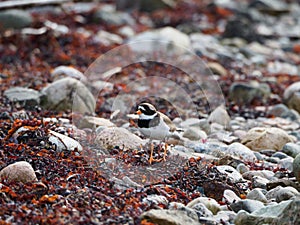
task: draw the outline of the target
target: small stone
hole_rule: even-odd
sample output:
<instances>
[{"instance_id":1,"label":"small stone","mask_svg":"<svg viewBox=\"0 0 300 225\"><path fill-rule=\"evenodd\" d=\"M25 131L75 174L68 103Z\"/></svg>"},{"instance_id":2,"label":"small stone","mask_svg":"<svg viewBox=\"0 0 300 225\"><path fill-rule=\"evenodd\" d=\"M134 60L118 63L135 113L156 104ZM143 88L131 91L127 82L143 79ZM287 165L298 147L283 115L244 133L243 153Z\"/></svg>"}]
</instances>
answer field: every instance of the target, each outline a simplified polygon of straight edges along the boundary
<instances>
[{"instance_id":1,"label":"small stone","mask_svg":"<svg viewBox=\"0 0 300 225\"><path fill-rule=\"evenodd\" d=\"M297 83L294 83L285 89L283 96L284 103L289 107L289 108L294 109L299 112L300 112L300 82L295 82Z\"/></svg>"},{"instance_id":2,"label":"small stone","mask_svg":"<svg viewBox=\"0 0 300 225\"><path fill-rule=\"evenodd\" d=\"M225 202L231 204L235 202L237 202L241 200L240 197L237 196L236 193L231 190L225 190L223 195Z\"/></svg>"},{"instance_id":3,"label":"small stone","mask_svg":"<svg viewBox=\"0 0 300 225\"><path fill-rule=\"evenodd\" d=\"M267 203L268 201L266 197L261 190L262 189L256 188L254 188L254 189L250 191L247 195L247 199L250 199L259 201L263 203Z\"/></svg>"},{"instance_id":4,"label":"small stone","mask_svg":"<svg viewBox=\"0 0 300 225\"><path fill-rule=\"evenodd\" d=\"M192 208L194 210L195 210L199 217L212 217L213 215L213 213L208 209L206 207L203 203L199 203L195 204Z\"/></svg>"},{"instance_id":5,"label":"small stone","mask_svg":"<svg viewBox=\"0 0 300 225\"><path fill-rule=\"evenodd\" d=\"M142 213L141 218L153 223L157 224L178 225L187 225L185 224L194 225L199 225L197 213L193 210L192 209L184 208L185 209L178 210L174 210L156 209L152 209L146 212Z\"/></svg>"},{"instance_id":6,"label":"small stone","mask_svg":"<svg viewBox=\"0 0 300 225\"><path fill-rule=\"evenodd\" d=\"M68 66L58 66L51 72L51 76L53 80L57 80L66 77L68 77L83 81L86 81L86 78L83 73L76 69L72 67Z\"/></svg>"},{"instance_id":7,"label":"small stone","mask_svg":"<svg viewBox=\"0 0 300 225\"><path fill-rule=\"evenodd\" d=\"M95 35L93 39L95 43L100 43L105 46L110 46L115 44L119 44L119 45L123 43L123 38L120 36L116 34L111 33L103 30L99 30L101 31L98 31L96 35Z\"/></svg>"},{"instance_id":8,"label":"small stone","mask_svg":"<svg viewBox=\"0 0 300 225\"><path fill-rule=\"evenodd\" d=\"M147 203L149 205L153 205L153 204L157 206L162 204L163 205L167 206L168 205L168 201L166 197L165 196L153 194L154 195L148 195L147 197L143 198L142 202Z\"/></svg>"},{"instance_id":9,"label":"small stone","mask_svg":"<svg viewBox=\"0 0 300 225\"><path fill-rule=\"evenodd\" d=\"M288 169L286 170L292 171L293 169L293 164L294 158L290 157L286 157L288 158L281 159L278 163L279 168Z\"/></svg>"},{"instance_id":10,"label":"small stone","mask_svg":"<svg viewBox=\"0 0 300 225\"><path fill-rule=\"evenodd\" d=\"M215 214L219 211L221 210L219 203L214 199L213 198L203 197L198 197L187 204L187 207L192 208L199 203L203 203L206 207L207 208L214 214Z\"/></svg>"},{"instance_id":11,"label":"small stone","mask_svg":"<svg viewBox=\"0 0 300 225\"><path fill-rule=\"evenodd\" d=\"M255 176L251 179L252 183L252 187L255 188L259 188L266 189L267 187L267 183L268 185L269 181L267 178L264 178L259 176Z\"/></svg>"},{"instance_id":12,"label":"small stone","mask_svg":"<svg viewBox=\"0 0 300 225\"><path fill-rule=\"evenodd\" d=\"M99 22L99 21L103 22L108 25L118 26L125 25L133 25L135 24L135 20L134 19L129 13L125 12L117 11L113 8L108 6L104 6L98 10L93 14L93 18L95 22Z\"/></svg>"},{"instance_id":13,"label":"small stone","mask_svg":"<svg viewBox=\"0 0 300 225\"><path fill-rule=\"evenodd\" d=\"M277 157L275 158L283 159L288 157L288 155L282 152L277 152L273 154L272 153L272 157Z\"/></svg>"},{"instance_id":14,"label":"small stone","mask_svg":"<svg viewBox=\"0 0 300 225\"><path fill-rule=\"evenodd\" d=\"M287 143L283 146L282 151L284 153L285 153L290 156L294 158L299 154L300 154L300 145L295 143Z\"/></svg>"},{"instance_id":15,"label":"small stone","mask_svg":"<svg viewBox=\"0 0 300 225\"><path fill-rule=\"evenodd\" d=\"M256 159L256 157L252 151L246 146L240 143L236 142L231 144L230 144L227 149L224 149L224 153L235 156L239 158L243 159L247 161L254 162Z\"/></svg>"},{"instance_id":16,"label":"small stone","mask_svg":"<svg viewBox=\"0 0 300 225\"><path fill-rule=\"evenodd\" d=\"M225 76L227 75L227 71L221 64L214 62L208 62L207 65L208 69L212 72L212 74L220 75L221 76Z\"/></svg>"},{"instance_id":17,"label":"small stone","mask_svg":"<svg viewBox=\"0 0 300 225\"><path fill-rule=\"evenodd\" d=\"M296 209L291 208L292 204L293 201L289 200L290 201L284 201L278 204L270 205L261 208L251 213L251 214L243 210L240 211L237 215L234 221L234 224L236 225L253 224L257 224L261 225L266 224L279 224L277 223L276 223L281 216L285 215L289 215L288 217L292 217L290 215L297 215L297 210L299 210L299 206L295 208ZM296 216L296 221L300 218ZM292 212L291 211L295 213L293 214L288 214ZM294 223L285 223L288 224L296 224ZM299 199L297 202L298 206L299 204Z\"/></svg>"},{"instance_id":18,"label":"small stone","mask_svg":"<svg viewBox=\"0 0 300 225\"><path fill-rule=\"evenodd\" d=\"M262 202L254 200L248 199L244 199L237 202L233 202L235 203L230 204L230 208L235 212L237 213L238 212L241 210L244 210L251 213L264 207L264 204Z\"/></svg>"},{"instance_id":19,"label":"small stone","mask_svg":"<svg viewBox=\"0 0 300 225\"><path fill-rule=\"evenodd\" d=\"M68 150L71 151L77 149L78 151L82 151L83 148L82 147L79 142L65 135L58 133L54 131L50 130L49 133L49 142L50 142L55 145L56 145L56 150L60 152L64 150Z\"/></svg>"},{"instance_id":20,"label":"small stone","mask_svg":"<svg viewBox=\"0 0 300 225\"><path fill-rule=\"evenodd\" d=\"M234 168L230 166L224 165L220 166L218 166L216 167L219 172L225 174L226 174L227 177L232 179L233 182L237 182L243 180L243 178L241 174Z\"/></svg>"},{"instance_id":21,"label":"small stone","mask_svg":"<svg viewBox=\"0 0 300 225\"><path fill-rule=\"evenodd\" d=\"M280 202L286 200L288 200L295 196L299 196L299 192L294 188L289 186L290 187L285 187L277 186L276 188L272 189L266 193L266 198L269 200L276 200L276 202Z\"/></svg>"},{"instance_id":22,"label":"small stone","mask_svg":"<svg viewBox=\"0 0 300 225\"><path fill-rule=\"evenodd\" d=\"M248 41L249 42L257 41L261 39L261 38L256 31L253 21L248 17L244 16L243 17L241 13L239 16L235 16L228 20L223 35L224 38L235 38L237 37L242 38Z\"/></svg>"},{"instance_id":23,"label":"small stone","mask_svg":"<svg viewBox=\"0 0 300 225\"><path fill-rule=\"evenodd\" d=\"M274 172L267 170L253 170L246 172L243 174L243 178L246 179L251 180L254 176L258 176L271 180L274 176Z\"/></svg>"},{"instance_id":24,"label":"small stone","mask_svg":"<svg viewBox=\"0 0 300 225\"><path fill-rule=\"evenodd\" d=\"M293 172L297 180L300 182L300 152L296 157L293 162Z\"/></svg>"},{"instance_id":25,"label":"small stone","mask_svg":"<svg viewBox=\"0 0 300 225\"><path fill-rule=\"evenodd\" d=\"M250 170L245 164L241 163L239 164L238 165L236 169L240 174L244 174L244 173L249 171Z\"/></svg>"},{"instance_id":26,"label":"small stone","mask_svg":"<svg viewBox=\"0 0 300 225\"><path fill-rule=\"evenodd\" d=\"M145 141L144 141L136 135L133 134L126 129L125 128L113 127L107 127L99 133L97 135L95 142L99 145L105 149L111 149L117 146L121 148L125 147L126 148L131 149L135 149L140 148L140 146L144 144Z\"/></svg>"},{"instance_id":27,"label":"small stone","mask_svg":"<svg viewBox=\"0 0 300 225\"><path fill-rule=\"evenodd\" d=\"M15 163L14 163L7 166L0 171L0 175L1 181L6 180L9 182L13 182L11 181L26 183L38 181L35 173L32 167L28 162L24 161L20 161Z\"/></svg>"},{"instance_id":28,"label":"small stone","mask_svg":"<svg viewBox=\"0 0 300 225\"><path fill-rule=\"evenodd\" d=\"M275 105L268 110L267 114L271 116L279 117L284 118L288 118L292 120L297 120L299 116L298 116L291 110L285 105L283 104L278 104L276 105Z\"/></svg>"},{"instance_id":29,"label":"small stone","mask_svg":"<svg viewBox=\"0 0 300 225\"><path fill-rule=\"evenodd\" d=\"M203 140L207 138L207 134L203 131L202 130L197 128L198 127L191 127L187 129L186 129L183 134L183 137L188 138L190 140L195 140L193 141L199 140Z\"/></svg>"},{"instance_id":30,"label":"small stone","mask_svg":"<svg viewBox=\"0 0 300 225\"><path fill-rule=\"evenodd\" d=\"M210 115L209 114L208 121L210 124L215 123L219 124L225 127L225 128L228 127L231 120L231 119L229 115L224 106L220 105L222 106L219 106L215 109L213 111Z\"/></svg>"},{"instance_id":31,"label":"small stone","mask_svg":"<svg viewBox=\"0 0 300 225\"><path fill-rule=\"evenodd\" d=\"M40 96L41 96L39 92L33 89L21 87L13 87L4 91L3 95L8 98L11 102L16 103L18 103L22 105L27 109L32 109L36 106L40 104Z\"/></svg>"},{"instance_id":32,"label":"small stone","mask_svg":"<svg viewBox=\"0 0 300 225\"><path fill-rule=\"evenodd\" d=\"M259 151L263 149L266 149L281 150L284 145L289 142L293 142L293 139L283 130L279 128L273 127L268 128L262 127L255 127L248 131L248 132L241 142L243 144L244 144L251 149L255 151Z\"/></svg>"},{"instance_id":33,"label":"small stone","mask_svg":"<svg viewBox=\"0 0 300 225\"><path fill-rule=\"evenodd\" d=\"M234 82L230 87L229 92L229 99L240 105L250 104L254 99L263 100L263 101L267 99L270 96L271 92L270 88L267 84L255 82L249 83Z\"/></svg>"},{"instance_id":34,"label":"small stone","mask_svg":"<svg viewBox=\"0 0 300 225\"><path fill-rule=\"evenodd\" d=\"M18 29L30 26L33 21L33 19L30 13L27 11L16 9L8 9L10 10L6 10L0 11L0 32L1 30L12 29Z\"/></svg>"},{"instance_id":35,"label":"small stone","mask_svg":"<svg viewBox=\"0 0 300 225\"><path fill-rule=\"evenodd\" d=\"M169 51L168 53L172 53L181 54L187 51L187 49L190 49L190 40L188 36L172 27L166 27L158 29L147 31L138 34L128 40L129 47L136 52L145 52L149 53L158 51L159 53L165 49Z\"/></svg>"},{"instance_id":36,"label":"small stone","mask_svg":"<svg viewBox=\"0 0 300 225\"><path fill-rule=\"evenodd\" d=\"M96 101L95 101L94 97L84 84L74 78L66 77L55 81L42 89L43 98L42 105L43 107L49 110L54 110L61 111L71 110L74 112L78 112L83 114L88 113L94 113Z\"/></svg>"}]
</instances>

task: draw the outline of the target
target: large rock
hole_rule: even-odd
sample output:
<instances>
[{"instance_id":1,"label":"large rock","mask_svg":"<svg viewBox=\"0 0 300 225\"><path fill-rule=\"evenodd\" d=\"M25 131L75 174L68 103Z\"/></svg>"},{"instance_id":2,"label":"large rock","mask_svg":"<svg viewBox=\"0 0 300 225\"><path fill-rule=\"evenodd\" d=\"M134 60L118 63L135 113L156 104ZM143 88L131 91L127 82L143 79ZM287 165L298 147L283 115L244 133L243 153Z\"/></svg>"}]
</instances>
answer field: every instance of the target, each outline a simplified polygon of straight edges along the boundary
<instances>
[{"instance_id":1,"label":"large rock","mask_svg":"<svg viewBox=\"0 0 300 225\"><path fill-rule=\"evenodd\" d=\"M296 82L291 85L285 90L283 95L283 99L285 103L289 108L294 109L299 112L300 112L300 82Z\"/></svg>"},{"instance_id":2,"label":"large rock","mask_svg":"<svg viewBox=\"0 0 300 225\"><path fill-rule=\"evenodd\" d=\"M18 103L22 105L27 109L31 109L31 108L40 104L40 93L37 91L33 89L21 87L13 87L4 91L4 96L8 98L11 102Z\"/></svg>"},{"instance_id":3,"label":"large rock","mask_svg":"<svg viewBox=\"0 0 300 225\"><path fill-rule=\"evenodd\" d=\"M26 11L22 10L13 9L9 9L9 10L0 11L0 32L1 30L12 29L18 29L26 27L31 25L33 19L30 13Z\"/></svg>"},{"instance_id":4,"label":"large rock","mask_svg":"<svg viewBox=\"0 0 300 225\"><path fill-rule=\"evenodd\" d=\"M248 132L242 140L241 143L245 145L251 149L255 151L259 151L265 149L281 150L284 145L289 142L293 142L293 139L283 130L282 129L273 127L269 128L259 127L255 127L248 131Z\"/></svg>"},{"instance_id":5,"label":"large rock","mask_svg":"<svg viewBox=\"0 0 300 225\"><path fill-rule=\"evenodd\" d=\"M243 210L240 211L237 215L234 221L234 224L237 225L254 224L258 225L269 224L299 224L300 216L300 199L298 198L293 200L284 201L278 204L270 205L261 208L251 213L251 214Z\"/></svg>"},{"instance_id":6,"label":"large rock","mask_svg":"<svg viewBox=\"0 0 300 225\"><path fill-rule=\"evenodd\" d=\"M191 48L190 39L187 35L172 27L165 27L159 29L147 31L141 33L129 39L128 43L130 47L133 51L140 52L158 52L166 50L170 53L174 53L181 54L185 52L186 50ZM137 42L141 42L140 44Z\"/></svg>"},{"instance_id":7,"label":"large rock","mask_svg":"<svg viewBox=\"0 0 300 225\"><path fill-rule=\"evenodd\" d=\"M182 208L184 209L176 210L165 210L153 209L149 211L145 212L141 215L141 218L153 223L163 225L187 225L185 224L194 225L199 225L197 213L194 210L186 208Z\"/></svg>"},{"instance_id":8,"label":"large rock","mask_svg":"<svg viewBox=\"0 0 300 225\"><path fill-rule=\"evenodd\" d=\"M268 84L263 83L259 83L254 81L255 82L248 83L236 82L231 85L229 91L229 99L240 105L249 104L254 100L256 99L262 101L266 100L270 95L271 94L271 90Z\"/></svg>"},{"instance_id":9,"label":"large rock","mask_svg":"<svg viewBox=\"0 0 300 225\"><path fill-rule=\"evenodd\" d=\"M24 161L20 161L15 163L14 163L7 166L3 169L0 172L0 179L1 181L6 180L10 182L13 181L17 182L21 182L26 183L38 181L35 173L32 167L28 162Z\"/></svg>"},{"instance_id":10,"label":"large rock","mask_svg":"<svg viewBox=\"0 0 300 225\"><path fill-rule=\"evenodd\" d=\"M50 110L62 111L71 110L84 114L85 113L93 113L95 109L96 102L94 97L84 84L77 80L73 78L66 77L58 80L50 84L41 90L43 97L42 106L47 109Z\"/></svg>"},{"instance_id":11,"label":"large rock","mask_svg":"<svg viewBox=\"0 0 300 225\"><path fill-rule=\"evenodd\" d=\"M134 149L138 148L142 145L143 145L145 141L139 137L134 134L133 134L124 128L114 127L107 127L98 134L95 140L95 142L105 149L111 149L117 146L121 147L119 148L126 147L124 148Z\"/></svg>"}]
</instances>

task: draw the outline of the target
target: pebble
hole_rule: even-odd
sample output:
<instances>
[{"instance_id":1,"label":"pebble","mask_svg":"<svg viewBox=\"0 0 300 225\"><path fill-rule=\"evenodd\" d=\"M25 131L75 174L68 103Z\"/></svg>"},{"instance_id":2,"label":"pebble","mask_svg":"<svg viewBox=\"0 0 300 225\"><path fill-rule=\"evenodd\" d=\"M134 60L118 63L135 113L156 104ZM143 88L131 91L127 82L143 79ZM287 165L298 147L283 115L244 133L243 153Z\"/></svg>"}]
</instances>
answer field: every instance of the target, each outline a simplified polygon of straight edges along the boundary
<instances>
[{"instance_id":1,"label":"pebble","mask_svg":"<svg viewBox=\"0 0 300 225\"><path fill-rule=\"evenodd\" d=\"M213 215L213 213L208 209L206 207L203 203L198 203L194 205L191 208L196 211L197 215L200 217L212 217Z\"/></svg>"},{"instance_id":2,"label":"pebble","mask_svg":"<svg viewBox=\"0 0 300 225\"><path fill-rule=\"evenodd\" d=\"M82 151L83 148L82 147L80 143L73 139L67 136L51 130L49 130L49 142L50 142L56 146L56 150L59 152L64 151L62 150L67 150L71 151L77 149L78 151Z\"/></svg>"},{"instance_id":3,"label":"pebble","mask_svg":"<svg viewBox=\"0 0 300 225\"><path fill-rule=\"evenodd\" d=\"M292 171L293 169L293 164L294 158L290 157L286 157L288 158L281 159L278 163L279 168L288 169L286 170Z\"/></svg>"},{"instance_id":4,"label":"pebble","mask_svg":"<svg viewBox=\"0 0 300 225\"><path fill-rule=\"evenodd\" d=\"M268 98L270 96L271 92L270 88L267 84L255 82L249 83L234 82L230 87L229 92L229 99L240 105L249 104L255 99L264 100Z\"/></svg>"},{"instance_id":5,"label":"pebble","mask_svg":"<svg viewBox=\"0 0 300 225\"><path fill-rule=\"evenodd\" d=\"M249 148L242 144L237 142L231 144L230 145L222 151L226 154L228 154L234 156L235 156L244 160L252 162L256 160L257 159L253 152Z\"/></svg>"},{"instance_id":6,"label":"pebble","mask_svg":"<svg viewBox=\"0 0 300 225\"><path fill-rule=\"evenodd\" d=\"M194 225L199 225L199 221L197 213L193 210L188 208L184 208L184 209L177 210L163 209L152 209L141 214L141 219L145 219L150 222L157 224L166 224L187 225L185 224Z\"/></svg>"},{"instance_id":7,"label":"pebble","mask_svg":"<svg viewBox=\"0 0 300 225\"><path fill-rule=\"evenodd\" d=\"M183 134L183 137L188 138L190 140L196 141L199 140L205 140L207 138L207 134L202 130L201 130L199 126L199 128L195 127L191 127L187 129L186 129Z\"/></svg>"},{"instance_id":8,"label":"pebble","mask_svg":"<svg viewBox=\"0 0 300 225\"><path fill-rule=\"evenodd\" d=\"M40 104L40 98L41 96L39 92L33 89L21 87L13 87L4 91L3 95L9 99L9 100L15 104L15 103L19 103L17 104L24 106L25 109L32 109Z\"/></svg>"},{"instance_id":9,"label":"pebble","mask_svg":"<svg viewBox=\"0 0 300 225\"><path fill-rule=\"evenodd\" d=\"M259 201L263 203L267 203L268 201L266 197L262 191L262 189L258 188L254 188L254 189L250 191L247 195L247 199L250 199Z\"/></svg>"},{"instance_id":10,"label":"pebble","mask_svg":"<svg viewBox=\"0 0 300 225\"><path fill-rule=\"evenodd\" d=\"M94 113L96 101L95 101L94 97L84 84L73 78L68 77L57 80L43 88L41 92L43 96L43 100L41 103L44 108L49 110L64 111L71 110L74 112L78 112L83 114L86 113Z\"/></svg>"},{"instance_id":11,"label":"pebble","mask_svg":"<svg viewBox=\"0 0 300 225\"><path fill-rule=\"evenodd\" d=\"M86 81L86 78L83 73L76 69L72 67L68 66L59 66L55 68L54 68L52 72L51 71L51 76L53 80L57 80L66 77L68 77L83 81Z\"/></svg>"},{"instance_id":12,"label":"pebble","mask_svg":"<svg viewBox=\"0 0 300 225\"><path fill-rule=\"evenodd\" d=\"M139 147L145 143L145 141L140 138L136 135L135 135L124 128L114 127L107 127L99 133L98 133L96 138L95 141L98 145L105 149L111 149L117 146L121 148L126 147L124 148L134 149L141 148Z\"/></svg>"},{"instance_id":13,"label":"pebble","mask_svg":"<svg viewBox=\"0 0 300 225\"><path fill-rule=\"evenodd\" d=\"M210 210L214 215L221 210L220 205L215 199L206 197L198 197L190 202L186 205L187 207L192 208L196 205L200 203L204 204L206 208Z\"/></svg>"},{"instance_id":14,"label":"pebble","mask_svg":"<svg viewBox=\"0 0 300 225\"><path fill-rule=\"evenodd\" d=\"M168 205L168 201L166 197L165 196L153 194L154 195L148 195L147 197L143 198L142 202L147 203L149 205L153 205L153 204L157 206L162 205L166 206Z\"/></svg>"},{"instance_id":15,"label":"pebble","mask_svg":"<svg viewBox=\"0 0 300 225\"><path fill-rule=\"evenodd\" d=\"M32 167L28 162L24 161L18 161L20 162L16 162L5 167L0 171L0 175L1 181L6 180L9 182L17 182L28 183L37 181L37 178L33 168Z\"/></svg>"},{"instance_id":16,"label":"pebble","mask_svg":"<svg viewBox=\"0 0 300 225\"><path fill-rule=\"evenodd\" d=\"M261 202L256 200L248 199L244 199L239 201L238 201L231 204L230 203L230 207L233 211L237 213L238 212L241 210L244 210L250 213L260 209L264 207L264 204Z\"/></svg>"},{"instance_id":17,"label":"pebble","mask_svg":"<svg viewBox=\"0 0 300 225\"><path fill-rule=\"evenodd\" d=\"M293 142L293 141L292 137L287 134L287 132L279 128L273 127L267 128L269 127L257 127L250 129L241 142L251 149L255 151L259 151L263 149L266 149L281 150L284 145L289 142Z\"/></svg>"},{"instance_id":18,"label":"pebble","mask_svg":"<svg viewBox=\"0 0 300 225\"><path fill-rule=\"evenodd\" d=\"M33 21L33 18L29 12L24 10L14 9L8 9L10 10L6 10L0 11L0 30L13 29L18 29L26 27L31 25Z\"/></svg>"},{"instance_id":19,"label":"pebble","mask_svg":"<svg viewBox=\"0 0 300 225\"><path fill-rule=\"evenodd\" d=\"M285 103L288 107L297 111L298 112L300 112L300 82L295 82L286 88L283 94L283 99Z\"/></svg>"},{"instance_id":20,"label":"pebble","mask_svg":"<svg viewBox=\"0 0 300 225\"><path fill-rule=\"evenodd\" d=\"M190 49L190 40L187 35L172 27L159 28L159 29L142 32L131 38L129 38L128 43L131 49L136 52L141 52L139 51L148 52L152 52L158 50L162 51L163 49L167 49L171 53L175 53L180 54L184 53L188 49Z\"/></svg>"},{"instance_id":21,"label":"pebble","mask_svg":"<svg viewBox=\"0 0 300 225\"><path fill-rule=\"evenodd\" d=\"M223 105L222 105L220 106L219 106L211 112L211 113L208 118L208 123L213 124L211 123L216 123L221 125L225 127L225 130L228 127L231 120L231 119L228 113Z\"/></svg>"},{"instance_id":22,"label":"pebble","mask_svg":"<svg viewBox=\"0 0 300 225\"><path fill-rule=\"evenodd\" d=\"M243 178L241 174L234 168L230 166L224 165L220 166L218 166L216 167L219 172L224 174L227 176L225 177L231 178L233 182L238 182L243 180Z\"/></svg>"},{"instance_id":23,"label":"pebble","mask_svg":"<svg viewBox=\"0 0 300 225\"><path fill-rule=\"evenodd\" d=\"M296 157L293 162L293 172L297 180L300 182L300 152Z\"/></svg>"},{"instance_id":24,"label":"pebble","mask_svg":"<svg viewBox=\"0 0 300 225\"><path fill-rule=\"evenodd\" d=\"M300 117L297 115L286 106L287 105L282 104L278 104L273 106L268 110L267 114L270 115L277 117L286 118L288 118L292 120L292 121L297 119Z\"/></svg>"},{"instance_id":25,"label":"pebble","mask_svg":"<svg viewBox=\"0 0 300 225\"><path fill-rule=\"evenodd\" d=\"M290 187L287 187L277 186L266 193L266 198L269 200L276 200L276 202L280 202L286 200L287 200L297 195L299 195L299 193L295 188L288 186Z\"/></svg>"},{"instance_id":26,"label":"pebble","mask_svg":"<svg viewBox=\"0 0 300 225\"><path fill-rule=\"evenodd\" d=\"M284 215L288 215L288 213L286 210L290 209L291 206L293 201L289 200L291 201L284 201L278 204L269 205L261 208L251 213L249 213L244 210L239 211L234 221L234 225L255 224L279 224L277 223L276 223L280 217ZM296 208L299 210L299 207Z\"/></svg>"},{"instance_id":27,"label":"pebble","mask_svg":"<svg viewBox=\"0 0 300 225\"><path fill-rule=\"evenodd\" d=\"M109 6L110 5L105 5L105 6L94 12L96 13L93 14L93 18L95 22L101 22L106 24L115 26L128 25L133 25L135 24L135 20L134 19L129 13L125 12L115 11L115 9L114 8Z\"/></svg>"},{"instance_id":28,"label":"pebble","mask_svg":"<svg viewBox=\"0 0 300 225\"><path fill-rule=\"evenodd\" d=\"M300 145L295 143L287 143L283 146L282 151L284 153L285 153L290 156L294 158L299 154L300 154Z\"/></svg>"},{"instance_id":29,"label":"pebble","mask_svg":"<svg viewBox=\"0 0 300 225\"><path fill-rule=\"evenodd\" d=\"M247 172L246 171L243 175L243 178L246 179L251 180L254 176L258 176L264 178L269 179L271 180L274 176L274 172L273 172L269 170L252 170Z\"/></svg>"},{"instance_id":30,"label":"pebble","mask_svg":"<svg viewBox=\"0 0 300 225\"><path fill-rule=\"evenodd\" d=\"M243 174L249 171L250 169L243 163L241 163L237 165L236 170L241 174Z\"/></svg>"},{"instance_id":31,"label":"pebble","mask_svg":"<svg viewBox=\"0 0 300 225\"><path fill-rule=\"evenodd\" d=\"M223 194L224 201L227 203L232 204L232 203L240 201L241 199L240 197L236 195L236 193L231 190L225 190Z\"/></svg>"}]
</instances>

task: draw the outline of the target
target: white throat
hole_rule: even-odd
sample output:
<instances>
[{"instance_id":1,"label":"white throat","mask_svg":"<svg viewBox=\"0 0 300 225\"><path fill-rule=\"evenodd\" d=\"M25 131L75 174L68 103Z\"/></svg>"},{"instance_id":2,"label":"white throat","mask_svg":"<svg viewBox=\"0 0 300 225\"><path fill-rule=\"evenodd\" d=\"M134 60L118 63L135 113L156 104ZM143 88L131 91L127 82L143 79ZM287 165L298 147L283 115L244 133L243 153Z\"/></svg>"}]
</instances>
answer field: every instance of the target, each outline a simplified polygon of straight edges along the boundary
<instances>
[{"instance_id":1,"label":"white throat","mask_svg":"<svg viewBox=\"0 0 300 225\"><path fill-rule=\"evenodd\" d=\"M143 114L139 115L139 119L144 120L150 120L154 118L156 115L157 117L157 113L156 113L152 115L147 115Z\"/></svg>"}]
</instances>

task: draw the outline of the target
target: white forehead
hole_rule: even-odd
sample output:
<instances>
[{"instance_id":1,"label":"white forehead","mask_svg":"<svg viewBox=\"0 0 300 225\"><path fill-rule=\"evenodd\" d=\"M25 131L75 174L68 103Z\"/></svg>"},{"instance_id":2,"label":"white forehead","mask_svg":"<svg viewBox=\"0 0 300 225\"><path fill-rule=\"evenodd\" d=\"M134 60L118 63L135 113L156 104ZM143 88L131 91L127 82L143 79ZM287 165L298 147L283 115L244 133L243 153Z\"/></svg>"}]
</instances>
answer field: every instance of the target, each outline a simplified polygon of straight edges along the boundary
<instances>
[{"instance_id":1,"label":"white forehead","mask_svg":"<svg viewBox=\"0 0 300 225\"><path fill-rule=\"evenodd\" d=\"M148 103L144 103L140 105L139 105L138 109L140 109L146 111L147 111L147 107L148 108L153 111L156 111L155 107L152 105Z\"/></svg>"},{"instance_id":2,"label":"white forehead","mask_svg":"<svg viewBox=\"0 0 300 225\"><path fill-rule=\"evenodd\" d=\"M138 109L145 111L145 108L142 106L138 106Z\"/></svg>"}]
</instances>

